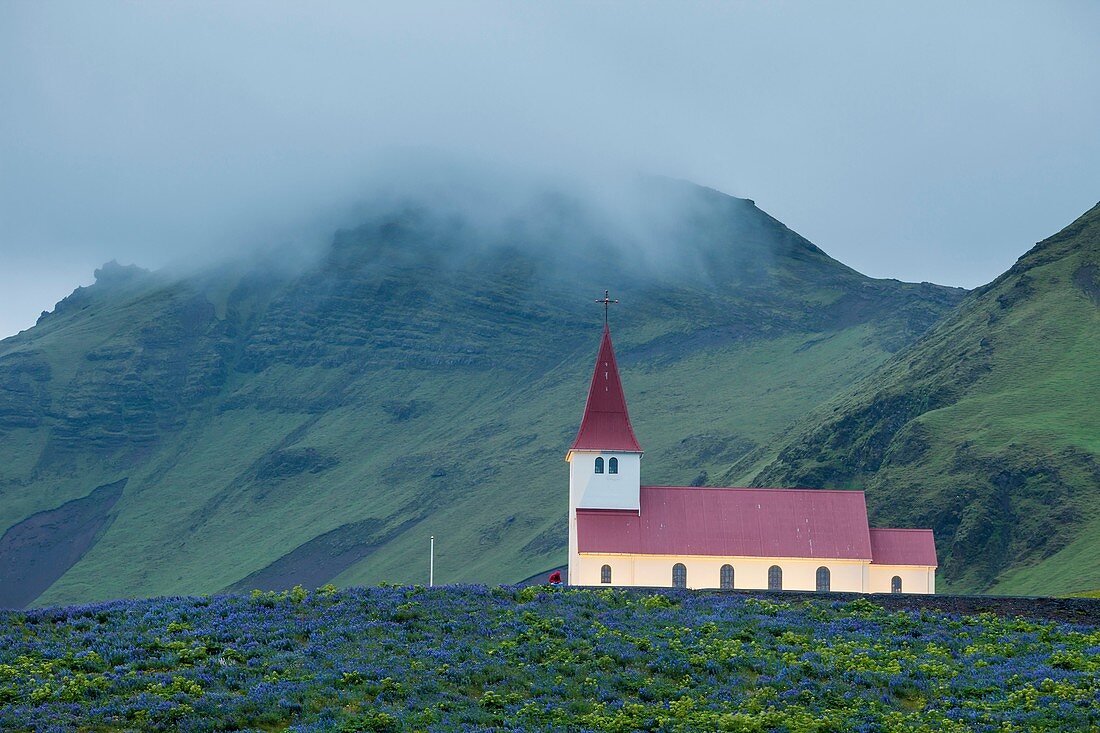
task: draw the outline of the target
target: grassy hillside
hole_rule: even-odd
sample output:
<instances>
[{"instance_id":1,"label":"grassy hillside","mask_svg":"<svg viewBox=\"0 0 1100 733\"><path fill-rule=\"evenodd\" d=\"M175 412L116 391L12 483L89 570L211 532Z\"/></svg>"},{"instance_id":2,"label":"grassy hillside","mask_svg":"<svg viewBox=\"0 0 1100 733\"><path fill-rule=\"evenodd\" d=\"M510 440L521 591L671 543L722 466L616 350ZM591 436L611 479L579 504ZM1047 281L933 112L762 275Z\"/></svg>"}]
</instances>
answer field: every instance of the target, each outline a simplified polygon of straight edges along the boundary
<instances>
[{"instance_id":1,"label":"grassy hillside","mask_svg":"<svg viewBox=\"0 0 1100 733\"><path fill-rule=\"evenodd\" d=\"M716 592L522 589L478 586L425 589L420 587L258 593L251 595L128 601L0 614L0 728L12 731L162 731L275 730L303 733L418 730L785 731L1091 731L1100 725L1096 648L1100 635L1094 628L984 614L964 617L925 610L888 612L865 598L842 602L825 597L795 599Z\"/></svg>"},{"instance_id":2,"label":"grassy hillside","mask_svg":"<svg viewBox=\"0 0 1100 733\"><path fill-rule=\"evenodd\" d=\"M1100 206L1096 206L1058 234L1038 244L996 281L971 293L960 306L919 341L815 413L776 451L762 451L742 461L731 473L754 472L757 484L789 483L867 488L871 514L877 523L934 526L941 560L940 580L945 588L1027 594L1076 592L1100 587Z\"/></svg>"},{"instance_id":3,"label":"grassy hillside","mask_svg":"<svg viewBox=\"0 0 1100 733\"><path fill-rule=\"evenodd\" d=\"M180 277L109 265L28 331L0 342L0 545L0 605L47 604L132 596L209 592L229 588L411 581L425 578L427 537L437 537L437 578L443 581L515 581L564 561L567 470L562 460L582 411L603 314L592 301L607 287L624 302L612 314L614 335L648 482L713 483L722 471L915 339L961 298L960 290L869 279L840 264L748 202L684 184L664 182L647 187L648 209L662 213L642 238L615 227L584 201L560 194L492 226L424 204L372 214L357 228L341 231L316 259L296 268L271 260Z\"/></svg>"}]
</instances>

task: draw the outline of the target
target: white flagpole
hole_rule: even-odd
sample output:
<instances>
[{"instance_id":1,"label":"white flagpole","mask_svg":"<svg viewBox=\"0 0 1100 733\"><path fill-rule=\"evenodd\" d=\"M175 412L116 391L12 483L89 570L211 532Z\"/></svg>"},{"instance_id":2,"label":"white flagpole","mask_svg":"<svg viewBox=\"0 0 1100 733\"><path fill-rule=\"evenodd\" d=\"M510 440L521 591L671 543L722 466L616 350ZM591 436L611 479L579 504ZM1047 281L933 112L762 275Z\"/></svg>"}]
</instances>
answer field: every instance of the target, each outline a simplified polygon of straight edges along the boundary
<instances>
[{"instance_id":1,"label":"white flagpole","mask_svg":"<svg viewBox=\"0 0 1100 733\"><path fill-rule=\"evenodd\" d=\"M430 554L429 577L429 587L434 586L434 535L430 537Z\"/></svg>"}]
</instances>

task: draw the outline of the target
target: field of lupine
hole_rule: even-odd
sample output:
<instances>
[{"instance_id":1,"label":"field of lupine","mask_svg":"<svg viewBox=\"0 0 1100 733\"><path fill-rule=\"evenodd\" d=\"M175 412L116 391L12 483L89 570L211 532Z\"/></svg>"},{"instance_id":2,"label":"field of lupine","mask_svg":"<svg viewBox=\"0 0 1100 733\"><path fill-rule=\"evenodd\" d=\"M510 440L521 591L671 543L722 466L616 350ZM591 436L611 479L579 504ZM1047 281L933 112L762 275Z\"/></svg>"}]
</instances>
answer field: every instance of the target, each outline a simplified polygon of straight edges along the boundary
<instances>
[{"instance_id":1,"label":"field of lupine","mask_svg":"<svg viewBox=\"0 0 1100 733\"><path fill-rule=\"evenodd\" d=\"M31 731L212 730L307 731L485 730L966 731L1096 730L1100 725L1100 629L1047 622L909 611L888 612L865 599L842 601L746 597L741 594L476 587L391 587L206 597L158 599L0 613L0 729Z\"/></svg>"}]
</instances>

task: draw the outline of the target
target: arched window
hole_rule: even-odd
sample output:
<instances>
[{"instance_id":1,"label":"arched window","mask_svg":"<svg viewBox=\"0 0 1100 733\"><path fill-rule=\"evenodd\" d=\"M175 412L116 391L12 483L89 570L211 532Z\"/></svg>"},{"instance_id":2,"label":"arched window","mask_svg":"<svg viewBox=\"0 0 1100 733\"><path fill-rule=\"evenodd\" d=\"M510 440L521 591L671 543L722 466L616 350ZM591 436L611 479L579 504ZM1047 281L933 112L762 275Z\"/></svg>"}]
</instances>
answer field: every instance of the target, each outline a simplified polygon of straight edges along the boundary
<instances>
[{"instance_id":1,"label":"arched window","mask_svg":"<svg viewBox=\"0 0 1100 733\"><path fill-rule=\"evenodd\" d=\"M597 457L595 460L595 464L594 473L599 474L604 474L604 459L601 457Z\"/></svg>"},{"instance_id":2,"label":"arched window","mask_svg":"<svg viewBox=\"0 0 1100 733\"><path fill-rule=\"evenodd\" d=\"M686 582L687 574L686 567L683 563L678 563L673 566L672 580L674 588L686 588Z\"/></svg>"},{"instance_id":3,"label":"arched window","mask_svg":"<svg viewBox=\"0 0 1100 733\"><path fill-rule=\"evenodd\" d=\"M826 592L830 591L830 570L826 567L822 566L817 569L816 574L816 590L819 592Z\"/></svg>"},{"instance_id":4,"label":"arched window","mask_svg":"<svg viewBox=\"0 0 1100 733\"><path fill-rule=\"evenodd\" d=\"M782 568L776 565L772 565L768 571L768 590L782 590Z\"/></svg>"},{"instance_id":5,"label":"arched window","mask_svg":"<svg viewBox=\"0 0 1100 733\"><path fill-rule=\"evenodd\" d=\"M611 583L611 569L610 565L604 564L601 569L601 583L607 584Z\"/></svg>"},{"instance_id":6,"label":"arched window","mask_svg":"<svg viewBox=\"0 0 1100 733\"><path fill-rule=\"evenodd\" d=\"M734 569L732 565L726 564L720 568L720 589L733 589L734 585Z\"/></svg>"},{"instance_id":7,"label":"arched window","mask_svg":"<svg viewBox=\"0 0 1100 733\"><path fill-rule=\"evenodd\" d=\"M611 457L608 461L608 474L618 474L618 461L616 457Z\"/></svg>"},{"instance_id":8,"label":"arched window","mask_svg":"<svg viewBox=\"0 0 1100 733\"><path fill-rule=\"evenodd\" d=\"M891 580L891 593L902 593L902 579L898 576L893 576Z\"/></svg>"}]
</instances>

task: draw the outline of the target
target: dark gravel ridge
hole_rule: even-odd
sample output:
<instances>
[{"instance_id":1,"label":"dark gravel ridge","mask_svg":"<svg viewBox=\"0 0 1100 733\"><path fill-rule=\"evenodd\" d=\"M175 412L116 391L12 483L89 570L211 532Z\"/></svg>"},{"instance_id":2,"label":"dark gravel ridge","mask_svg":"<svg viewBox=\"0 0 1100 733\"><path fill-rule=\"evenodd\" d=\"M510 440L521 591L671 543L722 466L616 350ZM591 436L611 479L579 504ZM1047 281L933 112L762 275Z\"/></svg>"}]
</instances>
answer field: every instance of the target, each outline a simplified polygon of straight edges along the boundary
<instances>
[{"instance_id":1,"label":"dark gravel ridge","mask_svg":"<svg viewBox=\"0 0 1100 733\"><path fill-rule=\"evenodd\" d=\"M830 592L826 594L809 591L794 591L730 590L707 589L694 592L720 594L733 593L749 597L764 598L775 601L850 601L863 597L888 610L931 610L952 614L971 615L987 612L1006 617L1020 617L1096 626L1100 626L1100 599L1088 598L1033 597L1019 596L969 595L868 594L849 592ZM519 582L521 586L543 584L550 571L545 571ZM661 586L635 589L650 593L671 590ZM566 577L566 567L557 568Z\"/></svg>"},{"instance_id":2,"label":"dark gravel ridge","mask_svg":"<svg viewBox=\"0 0 1100 733\"><path fill-rule=\"evenodd\" d=\"M945 613L971 615L986 612L1006 617L1020 617L1096 626L1100 626L1100 599L1086 598L1031 597L1011 596L887 594L870 594L843 592L820 593L809 591L785 591L773 592L745 590L702 590L698 593L733 593L776 601L847 601L864 598L888 610L932 610ZM647 590L669 590L655 588Z\"/></svg>"}]
</instances>

